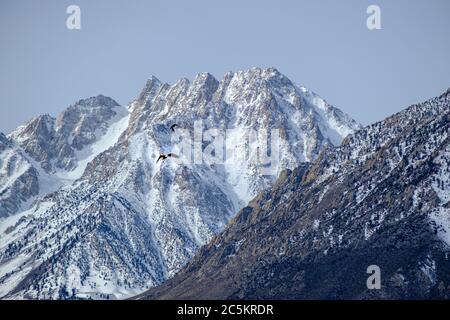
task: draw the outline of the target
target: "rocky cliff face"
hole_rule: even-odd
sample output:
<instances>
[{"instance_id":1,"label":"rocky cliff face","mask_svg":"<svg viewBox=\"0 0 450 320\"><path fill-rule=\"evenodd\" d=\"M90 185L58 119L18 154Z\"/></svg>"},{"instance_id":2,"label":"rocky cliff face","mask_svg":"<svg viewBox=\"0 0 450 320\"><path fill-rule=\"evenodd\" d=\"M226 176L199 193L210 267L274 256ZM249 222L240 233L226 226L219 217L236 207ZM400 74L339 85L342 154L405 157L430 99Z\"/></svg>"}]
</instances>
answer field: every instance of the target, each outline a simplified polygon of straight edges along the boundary
<instances>
[{"instance_id":1,"label":"rocky cliff face","mask_svg":"<svg viewBox=\"0 0 450 320\"><path fill-rule=\"evenodd\" d=\"M193 81L182 79L171 86L153 77L149 79L141 93L128 107L127 114L116 119L111 110L115 105L109 102L94 103L98 110L93 112L91 103L78 103L55 120L49 119L19 129L10 137L50 175L66 182L62 188L45 196L28 211L21 212L1 224L4 230L0 240L0 297L43 298L120 298L132 296L171 277L188 262L198 249L224 228L237 211L259 192L272 185L278 174L287 168L293 169L303 162L315 159L323 148L338 145L345 136L359 127L354 121L306 88L298 87L275 69L255 69L227 74L220 82L207 72L197 75ZM258 141L246 139L248 131L269 132L279 130L279 156L271 164L270 175L255 159L261 156ZM195 140L196 129L202 131L200 162L189 161L190 153L179 154L179 159L156 160L161 153L173 152L176 147L173 136L180 133ZM212 139L206 136L207 132L226 132L227 150L234 154L220 162L208 162L205 153ZM104 138L92 138L92 129L100 128ZM49 141L58 153L47 152ZM177 123L175 133L169 128ZM42 134L32 134L38 127ZM218 149L210 154L216 157Z\"/></svg>"},{"instance_id":2,"label":"rocky cliff face","mask_svg":"<svg viewBox=\"0 0 450 320\"><path fill-rule=\"evenodd\" d=\"M63 186L69 185L81 176L87 164L97 155L114 144L117 136L113 130L119 124L127 121L128 113L126 109L120 106L112 99L100 95L87 99L81 100L68 108L55 119L47 115L38 116L24 125L19 127L7 136L0 135L0 165L2 169L0 173L0 192L2 201L0 205L0 219L28 209L44 196L57 190Z\"/></svg>"},{"instance_id":3,"label":"rocky cliff face","mask_svg":"<svg viewBox=\"0 0 450 320\"><path fill-rule=\"evenodd\" d=\"M200 251L174 278L136 298L144 299L450 299L450 93L441 96L413 106L380 122L367 127L348 136L340 147L325 149L314 162L300 165L296 169L284 171L273 187L261 193L239 212L227 228ZM381 272L381 289L369 290L367 286L367 267L377 265Z\"/></svg>"},{"instance_id":4,"label":"rocky cliff face","mask_svg":"<svg viewBox=\"0 0 450 320\"><path fill-rule=\"evenodd\" d=\"M52 173L59 169L70 171L76 168L77 162L77 153L94 142L105 133L111 121L115 117L119 118L126 113L113 99L100 95L98 96L78 101L63 112L55 119L48 115L38 116L25 125L18 128L9 135L10 138L18 143L21 148L44 168L48 172Z\"/></svg>"},{"instance_id":5,"label":"rocky cliff face","mask_svg":"<svg viewBox=\"0 0 450 320\"><path fill-rule=\"evenodd\" d=\"M4 134L0 133L0 215L0 219L8 216L12 213L20 211L22 203L39 194L38 176L37 172L21 151L14 147L14 143L7 138Z\"/></svg>"}]
</instances>

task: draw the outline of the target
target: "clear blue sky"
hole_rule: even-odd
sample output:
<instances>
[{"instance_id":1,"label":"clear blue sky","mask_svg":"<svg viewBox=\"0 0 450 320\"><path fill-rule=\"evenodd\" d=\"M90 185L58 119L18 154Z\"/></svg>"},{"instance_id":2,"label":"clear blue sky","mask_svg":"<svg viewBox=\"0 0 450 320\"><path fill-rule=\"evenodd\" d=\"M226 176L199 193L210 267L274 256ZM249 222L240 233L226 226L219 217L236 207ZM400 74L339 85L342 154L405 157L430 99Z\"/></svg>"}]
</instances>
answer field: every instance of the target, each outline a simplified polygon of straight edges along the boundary
<instances>
[{"instance_id":1,"label":"clear blue sky","mask_svg":"<svg viewBox=\"0 0 450 320\"><path fill-rule=\"evenodd\" d=\"M220 79L226 71L246 69L254 66L265 67L274 66L297 83L308 87L364 124L379 120L411 104L439 94L450 86L450 0L325 0L293 1L231 0L224 1L206 0L175 1L105 0L0 0L0 131L7 133L16 126L36 115L46 113L55 115L76 100L101 93L112 97L122 104L126 104L137 95L151 74L171 84L181 77L191 78L198 72L208 71ZM66 28L66 6L77 3L81 8L82 30L72 32ZM366 9L371 3L381 6L382 30L370 31L366 28Z\"/></svg>"}]
</instances>

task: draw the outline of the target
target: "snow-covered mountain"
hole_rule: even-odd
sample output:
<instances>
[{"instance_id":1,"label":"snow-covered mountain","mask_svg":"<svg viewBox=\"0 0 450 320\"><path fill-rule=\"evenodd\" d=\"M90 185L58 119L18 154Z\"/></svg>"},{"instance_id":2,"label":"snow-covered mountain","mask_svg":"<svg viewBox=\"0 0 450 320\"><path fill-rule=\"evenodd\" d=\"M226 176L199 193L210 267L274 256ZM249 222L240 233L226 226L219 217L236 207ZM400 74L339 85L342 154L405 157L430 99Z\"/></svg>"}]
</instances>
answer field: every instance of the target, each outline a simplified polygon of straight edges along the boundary
<instances>
[{"instance_id":1,"label":"snow-covered mountain","mask_svg":"<svg viewBox=\"0 0 450 320\"><path fill-rule=\"evenodd\" d=\"M227 73L220 82L207 72L197 75L192 82L184 78L171 85L150 77L141 93L125 110L111 99L101 96L83 100L70 107L56 119L46 116L38 117L1 140L0 163L3 167L12 151L21 155L35 177L27 197L8 200L18 206L8 206L6 216L0 223L0 298L123 298L139 293L171 277L188 262L198 249L224 228L233 215L258 193L271 185L282 170L316 159L322 149L339 144L345 136L360 127L353 120L306 88L297 86L275 69L256 69ZM209 138L206 133L226 133L226 153L234 154L220 162L211 163L200 157L201 163L185 161L191 154L186 152L179 159L171 158L157 162L158 155L173 151L176 146L173 136L180 133L194 139L198 128L204 133L199 149L207 151ZM260 141L249 139L249 132L273 132L279 130L278 157L274 158L270 174L257 161L266 150L259 145ZM0 190L7 190L5 186L20 178L20 165L18 169L2 170ZM176 123L175 134L169 127ZM268 151L276 151L271 144Z\"/></svg>"},{"instance_id":2,"label":"snow-covered mountain","mask_svg":"<svg viewBox=\"0 0 450 320\"><path fill-rule=\"evenodd\" d=\"M262 192L240 211L226 229L200 250L194 258L175 277L139 296L140 299L450 299L450 89L440 96L412 106L382 121L366 127L350 135L336 148L325 148L316 160L283 172L273 187ZM380 284L379 288L369 288L367 284L374 269L368 267L378 267Z\"/></svg>"},{"instance_id":3,"label":"snow-covered mountain","mask_svg":"<svg viewBox=\"0 0 450 320\"><path fill-rule=\"evenodd\" d=\"M114 145L128 121L128 111L109 98L101 95L78 101L63 112L55 119L48 115L38 116L24 125L19 127L6 137L0 133L0 200L0 218L5 217L30 207L35 201L65 185L69 185L81 176L86 166L96 155Z\"/></svg>"}]
</instances>

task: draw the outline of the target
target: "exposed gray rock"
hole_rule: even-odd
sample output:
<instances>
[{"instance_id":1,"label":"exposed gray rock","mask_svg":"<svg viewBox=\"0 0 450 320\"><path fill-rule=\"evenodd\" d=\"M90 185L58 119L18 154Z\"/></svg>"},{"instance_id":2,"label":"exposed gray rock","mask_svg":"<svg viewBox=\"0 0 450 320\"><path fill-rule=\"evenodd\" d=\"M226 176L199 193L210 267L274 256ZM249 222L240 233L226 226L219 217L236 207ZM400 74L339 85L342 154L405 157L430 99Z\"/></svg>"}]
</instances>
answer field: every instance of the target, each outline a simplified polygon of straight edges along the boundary
<instances>
[{"instance_id":1,"label":"exposed gray rock","mask_svg":"<svg viewBox=\"0 0 450 320\"><path fill-rule=\"evenodd\" d=\"M0 133L0 219L8 216L22 209L23 209L23 203L38 195L39 190L38 181L38 176L37 172L24 155L20 149L15 148L13 143L2 133Z\"/></svg>"},{"instance_id":2,"label":"exposed gray rock","mask_svg":"<svg viewBox=\"0 0 450 320\"><path fill-rule=\"evenodd\" d=\"M67 170L69 171L75 168L77 163L76 152L93 143L102 135L106 132L109 122L117 113L118 103L111 99L102 95L78 101L63 112L55 119L47 115L40 116L35 118L25 125L12 132L9 137L18 143L23 149L28 154L42 166L47 173L52 173L59 169Z\"/></svg>"},{"instance_id":3,"label":"exposed gray rock","mask_svg":"<svg viewBox=\"0 0 450 320\"><path fill-rule=\"evenodd\" d=\"M88 160L108 147L107 145L98 147L94 150L90 148L96 143L114 144L107 139L103 139L110 129L115 127L117 122L127 116L126 108L121 107L112 99L99 95L99 96L81 100L68 108L55 119L48 115L39 116L13 131L8 137L0 133L0 196L2 200L0 207L0 218L5 217L30 208L35 201L65 185L69 184L81 176Z\"/></svg>"}]
</instances>

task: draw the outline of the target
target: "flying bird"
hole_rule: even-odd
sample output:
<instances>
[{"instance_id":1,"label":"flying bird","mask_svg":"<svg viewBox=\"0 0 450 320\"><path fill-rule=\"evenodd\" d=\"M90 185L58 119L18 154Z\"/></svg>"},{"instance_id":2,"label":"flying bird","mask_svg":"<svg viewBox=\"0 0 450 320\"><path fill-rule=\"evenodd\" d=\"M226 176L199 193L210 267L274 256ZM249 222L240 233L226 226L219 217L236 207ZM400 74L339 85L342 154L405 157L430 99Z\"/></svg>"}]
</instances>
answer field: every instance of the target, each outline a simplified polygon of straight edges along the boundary
<instances>
[{"instance_id":1,"label":"flying bird","mask_svg":"<svg viewBox=\"0 0 450 320\"><path fill-rule=\"evenodd\" d=\"M179 125L176 124L172 124L174 125L170 126L170 129L174 132L175 131L175 127Z\"/></svg>"},{"instance_id":2,"label":"flying bird","mask_svg":"<svg viewBox=\"0 0 450 320\"><path fill-rule=\"evenodd\" d=\"M179 158L178 157L176 154L172 153L167 153L169 154L161 154L158 158L156 162L157 162L162 159L162 161L169 157Z\"/></svg>"},{"instance_id":3,"label":"flying bird","mask_svg":"<svg viewBox=\"0 0 450 320\"><path fill-rule=\"evenodd\" d=\"M161 154L158 158L156 162L156 164L159 160L163 159L161 160L165 160L167 157L167 155L163 154Z\"/></svg>"}]
</instances>

